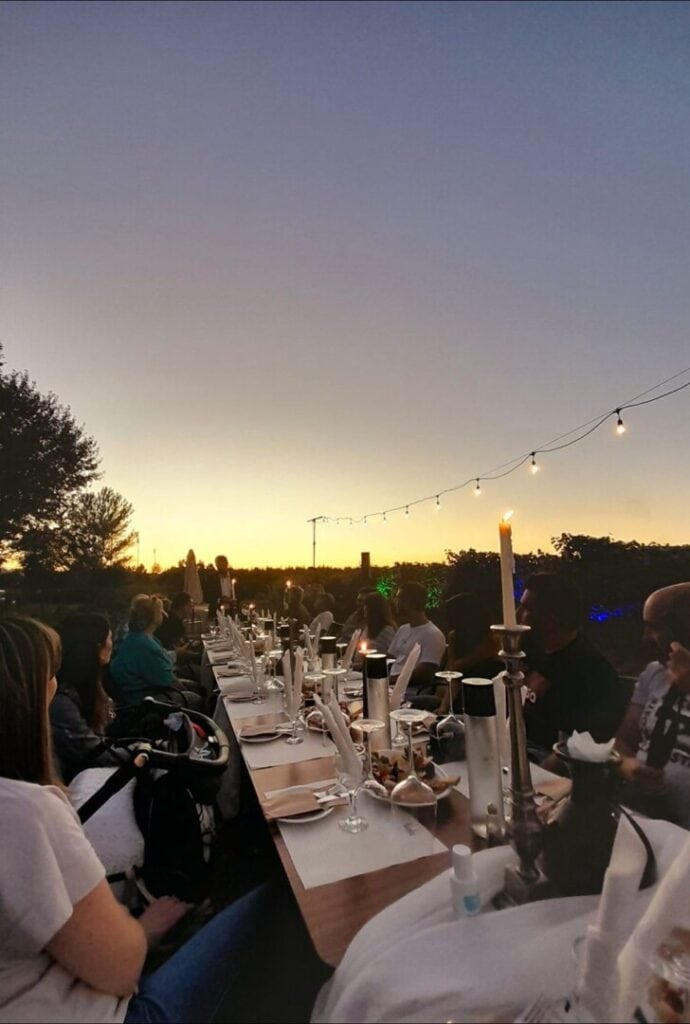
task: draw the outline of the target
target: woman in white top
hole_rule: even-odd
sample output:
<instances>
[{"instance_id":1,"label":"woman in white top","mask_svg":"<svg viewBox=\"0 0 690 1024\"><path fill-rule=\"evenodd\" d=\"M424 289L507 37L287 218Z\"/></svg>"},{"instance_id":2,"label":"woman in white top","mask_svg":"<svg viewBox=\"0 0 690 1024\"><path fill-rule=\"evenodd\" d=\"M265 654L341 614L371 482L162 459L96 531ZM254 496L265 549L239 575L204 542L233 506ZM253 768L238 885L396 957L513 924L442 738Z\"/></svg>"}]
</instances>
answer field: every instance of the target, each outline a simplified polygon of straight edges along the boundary
<instances>
[{"instance_id":1,"label":"woman in white top","mask_svg":"<svg viewBox=\"0 0 690 1024\"><path fill-rule=\"evenodd\" d=\"M140 977L150 941L160 938L188 911L188 905L167 897L154 901L136 921L112 896L105 873L52 769L48 707L56 689L56 673L59 662L59 639L53 631L32 619L9 617L0 621L0 833L3 839L0 860L0 1022L179 1022L210 1021L229 989L240 992L257 957L257 920L275 911L275 902L267 886L252 892L215 917L155 973ZM234 1003L225 1004L229 1019L241 1019Z\"/></svg>"}]
</instances>

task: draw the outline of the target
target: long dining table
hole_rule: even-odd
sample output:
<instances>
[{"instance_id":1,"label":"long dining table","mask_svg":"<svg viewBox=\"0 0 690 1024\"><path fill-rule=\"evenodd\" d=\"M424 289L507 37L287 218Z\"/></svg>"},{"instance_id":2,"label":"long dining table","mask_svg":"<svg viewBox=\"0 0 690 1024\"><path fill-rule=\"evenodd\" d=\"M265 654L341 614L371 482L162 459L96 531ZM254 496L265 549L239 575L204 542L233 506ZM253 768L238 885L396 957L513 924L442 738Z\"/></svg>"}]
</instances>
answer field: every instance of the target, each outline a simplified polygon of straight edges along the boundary
<instances>
[{"instance_id":1,"label":"long dining table","mask_svg":"<svg viewBox=\"0 0 690 1024\"><path fill-rule=\"evenodd\" d=\"M374 916L405 895L450 868L453 845L463 843L475 849L481 842L471 830L469 800L454 787L437 805L434 835L438 851L319 885L305 886L291 854L283 833L275 821L267 820L268 827L287 878L317 953L326 964L337 967L354 935ZM310 787L321 781L335 779L334 754L262 767L252 767L247 753L261 748L244 746L239 737L240 731L247 726L282 724L287 718L281 710L262 711L262 706L232 700L223 694L223 678L217 670L217 665L211 665L221 690L215 717L227 729L232 751L230 771L239 775L243 762L260 808L266 803L268 794L294 787ZM360 799L365 816L372 799L362 794ZM342 842L358 843L359 836L342 834ZM319 847L315 844L313 857L320 857ZM309 829L310 825L292 826Z\"/></svg>"}]
</instances>

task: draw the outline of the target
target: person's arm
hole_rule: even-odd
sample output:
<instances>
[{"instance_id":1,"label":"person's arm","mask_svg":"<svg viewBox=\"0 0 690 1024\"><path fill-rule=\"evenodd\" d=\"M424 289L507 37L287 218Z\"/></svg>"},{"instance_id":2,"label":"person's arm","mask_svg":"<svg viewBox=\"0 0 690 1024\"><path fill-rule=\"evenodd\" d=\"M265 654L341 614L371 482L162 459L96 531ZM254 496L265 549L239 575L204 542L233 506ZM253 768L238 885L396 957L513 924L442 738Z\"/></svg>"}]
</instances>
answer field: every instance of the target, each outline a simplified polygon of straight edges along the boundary
<instances>
[{"instance_id":1,"label":"person's arm","mask_svg":"<svg viewBox=\"0 0 690 1024\"><path fill-rule=\"evenodd\" d=\"M147 651L147 657L148 669L146 675L147 680L151 685L162 688L168 688L173 687L176 681L172 666L172 662L169 653L156 641L151 636L151 643Z\"/></svg>"},{"instance_id":2,"label":"person's arm","mask_svg":"<svg viewBox=\"0 0 690 1024\"><path fill-rule=\"evenodd\" d=\"M46 945L48 954L70 974L101 992L120 997L130 996L137 986L147 951L146 935L143 928L114 897L107 882L104 878L92 891L75 905L71 917Z\"/></svg>"},{"instance_id":3,"label":"person's arm","mask_svg":"<svg viewBox=\"0 0 690 1024\"><path fill-rule=\"evenodd\" d=\"M72 699L65 694L58 693L50 706L51 721L55 751L60 762L68 776L86 767L107 766L120 763L118 758L112 754L103 737L96 734L89 726ZM65 781L70 781L66 776Z\"/></svg>"},{"instance_id":4,"label":"person's arm","mask_svg":"<svg viewBox=\"0 0 690 1024\"><path fill-rule=\"evenodd\" d=\"M641 705L630 703L616 736L616 748L622 756L635 757L639 748L641 737L640 722L643 709Z\"/></svg>"}]
</instances>

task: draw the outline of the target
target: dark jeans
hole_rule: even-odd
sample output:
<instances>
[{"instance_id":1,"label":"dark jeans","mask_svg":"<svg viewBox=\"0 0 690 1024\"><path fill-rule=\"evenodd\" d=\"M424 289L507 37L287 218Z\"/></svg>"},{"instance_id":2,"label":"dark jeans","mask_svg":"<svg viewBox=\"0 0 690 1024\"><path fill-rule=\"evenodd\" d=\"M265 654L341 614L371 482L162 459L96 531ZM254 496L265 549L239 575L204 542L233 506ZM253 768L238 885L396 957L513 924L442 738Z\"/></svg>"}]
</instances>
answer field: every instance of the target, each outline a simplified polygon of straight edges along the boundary
<instances>
[{"instance_id":1,"label":"dark jeans","mask_svg":"<svg viewBox=\"0 0 690 1024\"><path fill-rule=\"evenodd\" d=\"M308 1020L318 990L331 973L315 955L291 893L275 884L265 884L246 895L217 915L155 972L142 978L137 994L130 1001L124 1024L208 1024L212 1022L259 1022Z\"/></svg>"}]
</instances>

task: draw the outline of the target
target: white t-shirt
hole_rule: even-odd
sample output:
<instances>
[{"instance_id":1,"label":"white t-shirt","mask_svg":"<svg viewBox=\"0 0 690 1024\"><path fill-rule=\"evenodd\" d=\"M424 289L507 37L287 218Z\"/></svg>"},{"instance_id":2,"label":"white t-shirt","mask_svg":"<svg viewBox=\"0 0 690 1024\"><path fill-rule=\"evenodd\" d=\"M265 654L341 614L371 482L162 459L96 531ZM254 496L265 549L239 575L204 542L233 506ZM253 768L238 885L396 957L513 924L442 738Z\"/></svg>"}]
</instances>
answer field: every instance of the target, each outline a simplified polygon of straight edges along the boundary
<instances>
[{"instance_id":1,"label":"white t-shirt","mask_svg":"<svg viewBox=\"0 0 690 1024\"><path fill-rule=\"evenodd\" d=\"M690 830L690 694L674 702L672 714L676 720L677 734L669 759L664 768L665 787L678 823ZM660 708L670 686L664 665L658 662L651 662L638 678L631 702L642 707L640 722L641 741L637 756L640 761L646 762L650 742Z\"/></svg>"},{"instance_id":2,"label":"white t-shirt","mask_svg":"<svg viewBox=\"0 0 690 1024\"><path fill-rule=\"evenodd\" d=\"M401 671L409 652L416 642L420 645L421 651L418 664L429 663L440 666L445 652L446 640L442 631L431 620L421 625L413 627L409 624L400 626L392 640L388 650L388 656L396 659L391 669L391 677L397 676Z\"/></svg>"},{"instance_id":3,"label":"white t-shirt","mask_svg":"<svg viewBox=\"0 0 690 1024\"><path fill-rule=\"evenodd\" d=\"M71 917L75 905L92 891L105 876L105 871L85 836L77 817L64 794L57 788L0 778L0 833L2 837L2 851L0 855L0 1022L109 1022L115 1024L124 1020L129 1000L98 992L69 974L45 952L45 946Z\"/></svg>"}]
</instances>

